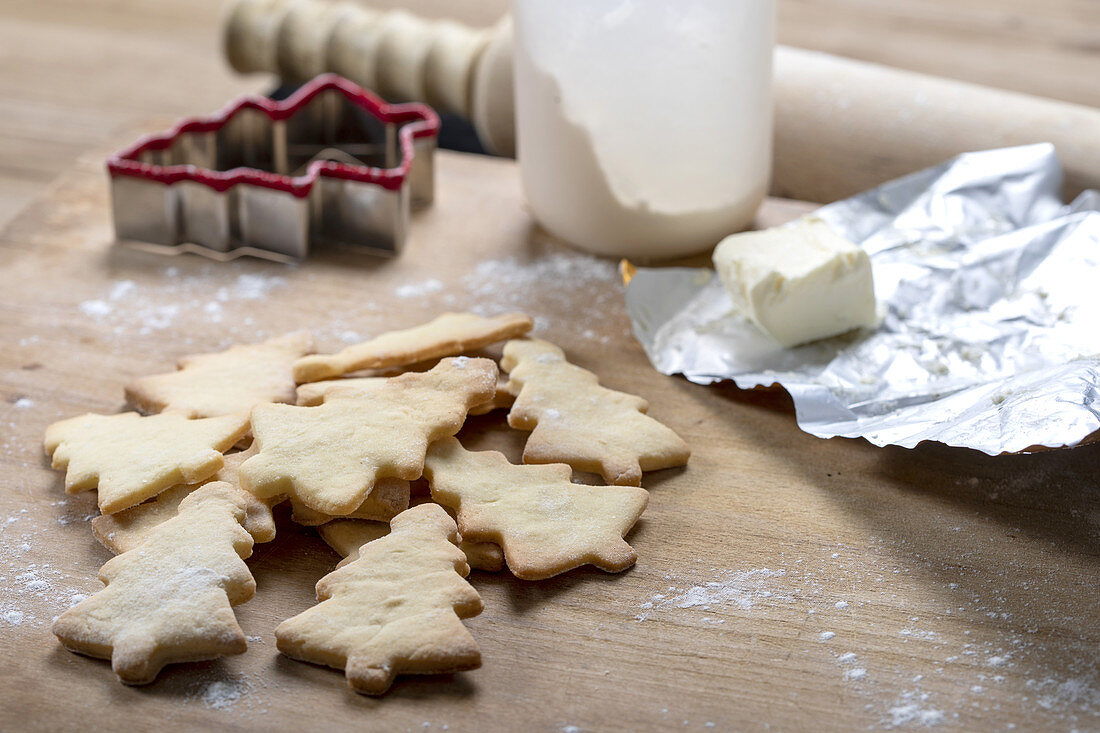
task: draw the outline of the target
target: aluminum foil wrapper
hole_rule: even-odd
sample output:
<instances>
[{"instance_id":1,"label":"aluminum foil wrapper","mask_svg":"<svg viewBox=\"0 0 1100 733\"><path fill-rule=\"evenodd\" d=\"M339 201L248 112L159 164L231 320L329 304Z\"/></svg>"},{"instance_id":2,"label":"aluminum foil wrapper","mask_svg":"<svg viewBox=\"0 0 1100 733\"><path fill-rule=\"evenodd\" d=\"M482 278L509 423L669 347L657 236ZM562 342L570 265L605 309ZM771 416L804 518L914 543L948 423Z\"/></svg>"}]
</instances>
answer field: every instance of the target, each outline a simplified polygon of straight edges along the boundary
<instances>
[{"instance_id":1,"label":"aluminum foil wrapper","mask_svg":"<svg viewBox=\"0 0 1100 733\"><path fill-rule=\"evenodd\" d=\"M1088 190L1067 206L1060 201L1061 170L1052 145L1041 144L966 154L813 212L870 254L881 325L788 350L779 346L737 311L713 269L639 268L626 289L626 303L636 334L657 370L703 384L730 379L742 389L779 384L792 395L800 428L818 437L864 437L873 444L912 447L926 440L997 454L1076 445L1100 429L1100 192Z\"/></svg>"}]
</instances>

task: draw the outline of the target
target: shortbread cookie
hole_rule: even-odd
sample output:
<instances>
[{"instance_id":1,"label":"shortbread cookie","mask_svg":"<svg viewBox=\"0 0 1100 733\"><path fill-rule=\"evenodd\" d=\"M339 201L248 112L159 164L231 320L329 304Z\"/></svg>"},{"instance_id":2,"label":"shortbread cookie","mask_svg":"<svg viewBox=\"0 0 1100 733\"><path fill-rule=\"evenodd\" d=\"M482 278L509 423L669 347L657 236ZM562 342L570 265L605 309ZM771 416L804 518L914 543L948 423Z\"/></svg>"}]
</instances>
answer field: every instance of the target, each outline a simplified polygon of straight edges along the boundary
<instances>
[{"instance_id":1,"label":"shortbread cookie","mask_svg":"<svg viewBox=\"0 0 1100 733\"><path fill-rule=\"evenodd\" d=\"M323 403L328 392L335 388L359 388L369 392L379 381L384 381L383 377L364 377L327 380L299 385L297 392L298 397L297 404L303 406L315 406ZM499 378L494 395L489 401L473 407L468 411L470 415L484 415L494 410L510 407L516 397L509 391L507 378Z\"/></svg>"},{"instance_id":2,"label":"shortbread cookie","mask_svg":"<svg viewBox=\"0 0 1100 733\"><path fill-rule=\"evenodd\" d=\"M162 523L136 548L110 559L100 570L99 577L107 587L63 613L53 624L53 631L68 650L108 660L121 681L128 684L150 683L167 663L204 660L246 651L246 639L230 607L251 599L256 585L243 559L250 555L254 539L242 526L246 509L239 492L225 483L210 483L184 498L175 517Z\"/></svg>"},{"instance_id":3,"label":"shortbread cookie","mask_svg":"<svg viewBox=\"0 0 1100 733\"><path fill-rule=\"evenodd\" d=\"M639 486L642 472L685 465L691 453L685 442L670 429L645 414L649 403L639 397L601 387L596 375L566 361L562 350L549 342L535 339L510 341L505 347L501 366L510 376L510 390L517 395L508 417L509 425L514 428L533 431L526 444L523 456L524 463L565 463L577 470L600 473L607 482L618 485Z\"/></svg>"},{"instance_id":4,"label":"shortbread cookie","mask_svg":"<svg viewBox=\"0 0 1100 733\"><path fill-rule=\"evenodd\" d=\"M623 538L644 511L649 494L642 488L623 486L585 486L571 483L571 468L562 464L536 466L511 464L499 451L467 452L455 438L446 438L431 445L424 465L434 501L455 510L459 530L467 541L491 542L502 547L508 568L520 579L541 580L589 563L608 572L619 572L635 564L637 554Z\"/></svg>"},{"instance_id":5,"label":"shortbread cookie","mask_svg":"<svg viewBox=\"0 0 1100 733\"><path fill-rule=\"evenodd\" d=\"M479 594L463 578L470 572L464 556L457 546L456 524L439 505L426 504L407 510L392 520L390 534L361 547L358 559L323 577L316 586L319 604L280 624L275 633L279 651L293 658L344 670L350 686L362 694L382 694L389 688L397 674L424 674L445 673L478 668L482 660L475 641L459 619L475 616L483 610Z\"/></svg>"},{"instance_id":6,"label":"shortbread cookie","mask_svg":"<svg viewBox=\"0 0 1100 733\"><path fill-rule=\"evenodd\" d=\"M409 508L410 500L410 483L406 480L395 478L384 478L377 481L373 489L363 503L346 517L351 519L387 522L401 512ZM313 510L292 498L292 520L305 526L321 526L338 518Z\"/></svg>"},{"instance_id":7,"label":"shortbread cookie","mask_svg":"<svg viewBox=\"0 0 1100 733\"><path fill-rule=\"evenodd\" d=\"M407 480L420 478L428 443L459 432L469 408L492 398L497 380L497 365L489 359L447 358L429 372L406 374L385 380L366 392L358 388L334 388L320 407L304 407L272 404L256 406L252 413L252 428L259 453L240 467L241 486L262 498L286 495L304 507L332 516L345 516L355 511L368 497L379 479L394 477Z\"/></svg>"},{"instance_id":8,"label":"shortbread cookie","mask_svg":"<svg viewBox=\"0 0 1100 733\"><path fill-rule=\"evenodd\" d=\"M339 519L321 526L318 531L325 542L344 558L337 567L341 567L358 559L359 548L365 544L388 534L390 530L388 522L351 519ZM464 553L471 568L492 572L498 572L503 569L503 554L499 546L486 542L469 542L459 537L458 546Z\"/></svg>"},{"instance_id":9,"label":"shortbread cookie","mask_svg":"<svg viewBox=\"0 0 1100 733\"><path fill-rule=\"evenodd\" d=\"M413 364L422 361L461 354L503 340L519 336L530 330L533 324L530 318L521 314L510 314L486 318L468 313L446 313L426 324L405 330L388 332L368 341L348 347L335 354L305 356L294 364L294 377L298 383L311 382L334 378L355 371Z\"/></svg>"},{"instance_id":10,"label":"shortbread cookie","mask_svg":"<svg viewBox=\"0 0 1100 733\"><path fill-rule=\"evenodd\" d=\"M469 412L470 415L484 415L499 409L506 409L512 406L515 400L515 395L506 376L502 373L499 378L494 397L489 401L473 407Z\"/></svg>"},{"instance_id":11,"label":"shortbread cookie","mask_svg":"<svg viewBox=\"0 0 1100 733\"><path fill-rule=\"evenodd\" d=\"M144 542L160 524L177 515L179 506L183 499L201 486L214 482L226 483L239 493L246 512L243 526L258 544L274 540L276 530L270 504L239 488L238 470L241 463L256 452L251 447L249 450L226 454L224 467L203 484L180 484L162 492L152 499L118 513L98 515L91 522L93 534L100 543L113 553L118 554L128 551Z\"/></svg>"},{"instance_id":12,"label":"shortbread cookie","mask_svg":"<svg viewBox=\"0 0 1100 733\"><path fill-rule=\"evenodd\" d=\"M65 487L68 494L98 488L98 504L102 513L114 513L133 506L177 484L194 484L205 480L223 467L223 454L248 432L248 418L235 415L191 420L178 413L164 413L146 417L130 412L110 416L90 414L57 422L46 428L44 447L55 469L66 469Z\"/></svg>"},{"instance_id":13,"label":"shortbread cookie","mask_svg":"<svg viewBox=\"0 0 1100 733\"><path fill-rule=\"evenodd\" d=\"M381 384L386 381L387 377L359 377L355 378L332 379L301 384L297 387L297 405L302 406L317 406L323 404L326 396L333 389L354 389L369 394Z\"/></svg>"},{"instance_id":14,"label":"shortbread cookie","mask_svg":"<svg viewBox=\"0 0 1100 733\"><path fill-rule=\"evenodd\" d=\"M234 346L224 352L189 356L179 360L179 371L139 378L130 383L125 390L127 402L146 414L168 411L179 412L188 417L209 417L232 414L247 415L255 404L271 402L293 403L295 399L295 384L292 372L293 363L312 350L312 335L305 330L256 344Z\"/></svg>"}]
</instances>

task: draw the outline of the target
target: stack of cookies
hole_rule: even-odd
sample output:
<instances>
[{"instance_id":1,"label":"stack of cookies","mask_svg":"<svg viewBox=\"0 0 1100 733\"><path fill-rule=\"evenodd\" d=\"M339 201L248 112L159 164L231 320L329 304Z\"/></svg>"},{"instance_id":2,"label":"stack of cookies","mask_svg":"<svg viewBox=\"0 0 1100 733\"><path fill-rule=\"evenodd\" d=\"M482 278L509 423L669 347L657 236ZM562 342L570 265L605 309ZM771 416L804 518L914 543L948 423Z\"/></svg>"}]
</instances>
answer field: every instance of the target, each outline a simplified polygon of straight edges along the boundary
<instances>
[{"instance_id":1,"label":"stack of cookies","mask_svg":"<svg viewBox=\"0 0 1100 733\"><path fill-rule=\"evenodd\" d=\"M381 695L397 675L453 672L481 666L477 644L460 621L482 611L480 595L465 579L472 567L535 582L587 564L615 573L634 565L636 554L623 538L645 509L648 493L639 487L642 472L686 464L690 450L674 432L647 415L644 399L601 387L595 375L570 363L554 344L524 337L533 324L524 314L493 317L447 313L422 326L388 333L333 354L312 355L312 337L305 332L183 359L175 372L138 379L126 387L127 401L144 414L84 415L48 427L44 444L70 493L97 488L101 515L91 523L98 541L116 554L99 572L106 587L61 615L52 629L67 649L110 660L121 682L149 684L166 664L243 653L248 645L231 607L252 598L256 584L245 562L255 543L275 540L272 506L288 500L294 521L314 527L345 559L316 585L319 604L280 624L275 633L282 654L343 670L355 691ZM480 414L507 408L509 426L530 432L520 466L498 452L468 452L456 437L469 414ZM462 355L505 340L501 362ZM573 470L600 473L609 486L589 486L572 483ZM428 371L405 371L394 376L353 376L366 370L399 370L437 360ZM410 481L425 477L432 493L419 504L411 496Z\"/></svg>"}]
</instances>

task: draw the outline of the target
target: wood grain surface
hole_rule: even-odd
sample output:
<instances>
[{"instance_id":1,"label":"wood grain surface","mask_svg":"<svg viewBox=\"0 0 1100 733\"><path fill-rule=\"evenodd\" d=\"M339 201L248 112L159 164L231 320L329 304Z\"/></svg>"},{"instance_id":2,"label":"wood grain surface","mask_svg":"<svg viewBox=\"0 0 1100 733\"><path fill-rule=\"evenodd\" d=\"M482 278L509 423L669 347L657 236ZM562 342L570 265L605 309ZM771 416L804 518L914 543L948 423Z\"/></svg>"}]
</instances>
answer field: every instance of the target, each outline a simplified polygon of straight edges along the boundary
<instances>
[{"instance_id":1,"label":"wood grain surface","mask_svg":"<svg viewBox=\"0 0 1100 733\"><path fill-rule=\"evenodd\" d=\"M379 260L349 251L323 251L294 268L250 260L220 265L193 256L165 257L111 246L105 176L95 155L71 171L0 234L0 416L4 486L0 493L0 730L336 729L466 731L832 730L925 728L940 730L1094 730L1100 727L1098 548L1100 541L1100 445L1036 455L996 458L932 445L912 450L874 448L862 440L820 440L799 432L784 394L695 385L654 372L629 330L614 264L570 251L533 226L524 209L516 168L511 162L439 153L436 205L415 217L409 249L397 260ZM40 447L44 427L65 416L122 409L122 386L132 377L171 369L178 356L310 327L324 350L388 329L410 326L450 309L525 310L536 317L539 332L610 386L647 397L653 414L688 440L694 451L689 467L646 475L651 505L629 539L639 554L638 566L618 576L582 569L541 583L474 571L471 580L483 596L486 612L467 623L483 650L483 669L441 678L400 680L384 699L363 698L348 690L339 672L288 660L274 650L274 626L313 603L313 584L339 560L312 531L290 525L284 512L276 542L257 546L250 564L258 583L257 596L236 610L250 641L247 654L212 662L174 666L147 688L122 687L106 663L64 651L49 631L52 617L101 586L94 575L109 555L90 535L95 495L66 496ZM500 413L470 420L461 436L470 448L496 447L518 461L525 434L508 429ZM760 223L775 224L806 209L805 205L769 200Z\"/></svg>"}]
</instances>

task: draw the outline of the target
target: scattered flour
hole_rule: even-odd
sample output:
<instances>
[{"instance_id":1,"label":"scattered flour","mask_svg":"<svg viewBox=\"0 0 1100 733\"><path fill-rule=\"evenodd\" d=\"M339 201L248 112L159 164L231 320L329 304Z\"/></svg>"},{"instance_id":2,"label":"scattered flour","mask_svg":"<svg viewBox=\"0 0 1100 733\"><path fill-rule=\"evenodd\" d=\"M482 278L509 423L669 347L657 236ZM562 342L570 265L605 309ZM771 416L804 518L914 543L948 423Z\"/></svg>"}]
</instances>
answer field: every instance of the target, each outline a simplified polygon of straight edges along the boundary
<instances>
[{"instance_id":1,"label":"scattered flour","mask_svg":"<svg viewBox=\"0 0 1100 733\"><path fill-rule=\"evenodd\" d=\"M208 709L223 710L230 708L236 704L251 690L251 686L243 680L232 679L212 681L205 683L198 694L199 699Z\"/></svg>"},{"instance_id":2,"label":"scattered flour","mask_svg":"<svg viewBox=\"0 0 1100 733\"><path fill-rule=\"evenodd\" d=\"M819 637L821 641L827 641L832 639L836 636L835 632L829 631L824 631L826 632L821 632Z\"/></svg>"},{"instance_id":3,"label":"scattered flour","mask_svg":"<svg viewBox=\"0 0 1100 733\"><path fill-rule=\"evenodd\" d=\"M232 296L225 295L225 288L219 290L219 300L227 300L233 298L244 300L258 300L266 298L270 290L283 287L287 284L285 278L278 276L267 276L251 273L244 273L239 275L232 290Z\"/></svg>"},{"instance_id":4,"label":"scattered flour","mask_svg":"<svg viewBox=\"0 0 1100 733\"><path fill-rule=\"evenodd\" d=\"M1100 710L1100 690L1095 672L1088 676L1073 677L1060 681L1051 678L1047 678L1040 681L1034 680L1028 680L1026 684L1028 688L1036 691L1039 695L1036 702L1043 709L1050 710L1071 705L1085 707L1094 710Z\"/></svg>"},{"instance_id":5,"label":"scattered flour","mask_svg":"<svg viewBox=\"0 0 1100 733\"><path fill-rule=\"evenodd\" d=\"M888 710L888 718L885 722L885 728L895 728L915 724L925 726L935 726L944 722L945 717L943 711L931 707L926 704L930 696L929 693L921 693L910 691L904 691L893 707Z\"/></svg>"},{"instance_id":6,"label":"scattered flour","mask_svg":"<svg viewBox=\"0 0 1100 733\"><path fill-rule=\"evenodd\" d=\"M139 285L132 280L118 280L111 284L105 297L86 300L78 305L80 311L98 322L111 324L116 335L144 335L173 327L181 316L196 314L209 323L233 322L233 331L241 327L248 328L254 321L249 317L242 318L239 313L227 313L226 304L243 303L265 299L271 291L286 285L286 278L249 272L237 273L235 279L214 289L211 280L225 282L225 274L234 274L231 266L224 265L216 269L207 266L184 278L175 267L164 271L170 282L159 284ZM251 341L256 339L255 329L250 329Z\"/></svg>"},{"instance_id":7,"label":"scattered flour","mask_svg":"<svg viewBox=\"0 0 1100 733\"><path fill-rule=\"evenodd\" d=\"M572 334L596 341L608 339L608 328L622 327L629 333L625 320L620 323L614 316L622 313L621 283L615 262L572 250L548 250L523 258L511 257L481 261L461 282L467 292L454 305L484 316L519 310L529 313L534 318L534 331L541 333L553 325L573 324L576 329Z\"/></svg>"},{"instance_id":8,"label":"scattered flour","mask_svg":"<svg viewBox=\"0 0 1100 733\"><path fill-rule=\"evenodd\" d=\"M901 636L909 638L930 641L936 639L937 635L935 632L927 630L919 630L910 628L906 628L899 632Z\"/></svg>"},{"instance_id":9,"label":"scattered flour","mask_svg":"<svg viewBox=\"0 0 1100 733\"><path fill-rule=\"evenodd\" d=\"M103 300L87 300L79 303L79 309L86 315L94 317L102 317L111 314L114 309L110 304Z\"/></svg>"},{"instance_id":10,"label":"scattered flour","mask_svg":"<svg viewBox=\"0 0 1100 733\"><path fill-rule=\"evenodd\" d=\"M28 409L34 406L35 402L31 399L26 397L21 397L14 402L13 406L18 409Z\"/></svg>"},{"instance_id":11,"label":"scattered flour","mask_svg":"<svg viewBox=\"0 0 1100 733\"><path fill-rule=\"evenodd\" d=\"M136 288L136 284L131 280L123 280L114 282L109 293L109 300L116 301L127 296Z\"/></svg>"},{"instance_id":12,"label":"scattered flour","mask_svg":"<svg viewBox=\"0 0 1100 733\"><path fill-rule=\"evenodd\" d=\"M444 288L444 284L440 280L432 278L419 283L409 283L401 285L395 289L394 293L396 297L403 298L412 298L419 297L438 292Z\"/></svg>"},{"instance_id":13,"label":"scattered flour","mask_svg":"<svg viewBox=\"0 0 1100 733\"><path fill-rule=\"evenodd\" d=\"M653 611L672 609L699 609L707 611L730 606L745 610L751 608L756 601L772 598L775 594L767 587L771 579L785 575L783 570L756 569L745 571L727 571L720 580L703 583L684 588L670 586L666 592L653 595L650 600L640 604L643 613L635 616L636 621L646 621ZM712 617L706 617L707 622L717 623Z\"/></svg>"},{"instance_id":14,"label":"scattered flour","mask_svg":"<svg viewBox=\"0 0 1100 733\"><path fill-rule=\"evenodd\" d=\"M604 283L618 283L618 274L615 262L572 251L566 252L562 251L545 255L533 260L524 260L514 257L481 261L473 272L464 279L464 284L474 292L488 296L494 296L511 306L530 298L533 286L552 284L554 289L561 291L587 290Z\"/></svg>"}]
</instances>

